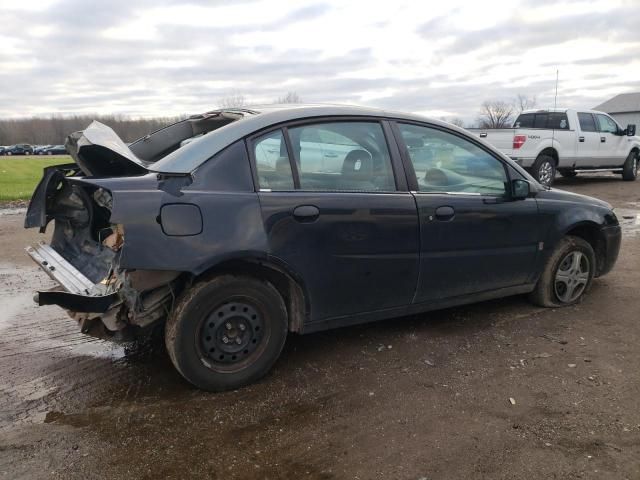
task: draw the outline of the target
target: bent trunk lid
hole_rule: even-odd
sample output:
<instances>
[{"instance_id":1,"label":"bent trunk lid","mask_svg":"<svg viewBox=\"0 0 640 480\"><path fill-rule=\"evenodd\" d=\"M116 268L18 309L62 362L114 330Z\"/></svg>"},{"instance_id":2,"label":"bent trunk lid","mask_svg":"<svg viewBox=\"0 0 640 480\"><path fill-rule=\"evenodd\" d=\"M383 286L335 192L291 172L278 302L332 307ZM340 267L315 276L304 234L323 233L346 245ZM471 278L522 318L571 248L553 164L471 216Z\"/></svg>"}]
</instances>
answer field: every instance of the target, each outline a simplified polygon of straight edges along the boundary
<instances>
[{"instance_id":1,"label":"bent trunk lid","mask_svg":"<svg viewBox=\"0 0 640 480\"><path fill-rule=\"evenodd\" d=\"M143 174L147 172L147 163L136 156L130 149L111 128L97 121L93 121L86 129L69 135L65 144L66 149L83 172L89 176L122 176Z\"/></svg>"}]
</instances>

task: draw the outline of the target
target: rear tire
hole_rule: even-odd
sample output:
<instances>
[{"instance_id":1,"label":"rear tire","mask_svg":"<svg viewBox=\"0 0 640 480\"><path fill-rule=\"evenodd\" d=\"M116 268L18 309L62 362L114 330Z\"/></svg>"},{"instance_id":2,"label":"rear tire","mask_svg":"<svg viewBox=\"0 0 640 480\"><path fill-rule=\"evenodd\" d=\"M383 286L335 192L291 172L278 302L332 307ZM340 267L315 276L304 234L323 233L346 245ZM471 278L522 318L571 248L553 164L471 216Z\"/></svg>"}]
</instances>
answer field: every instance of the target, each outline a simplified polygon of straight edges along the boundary
<instances>
[{"instance_id":1,"label":"rear tire","mask_svg":"<svg viewBox=\"0 0 640 480\"><path fill-rule=\"evenodd\" d=\"M573 236L565 236L558 244L547 262L534 290L530 295L530 299L534 304L545 307L562 307L572 305L579 302L590 287L596 268L596 259L594 251L590 244L581 238Z\"/></svg>"},{"instance_id":2,"label":"rear tire","mask_svg":"<svg viewBox=\"0 0 640 480\"><path fill-rule=\"evenodd\" d=\"M556 169L555 160L551 157L547 155L540 155L536 160L530 170L534 178L541 184L547 186L551 186L554 181Z\"/></svg>"},{"instance_id":3,"label":"rear tire","mask_svg":"<svg viewBox=\"0 0 640 480\"><path fill-rule=\"evenodd\" d=\"M270 283L246 276L223 275L206 281L199 282L183 293L167 321L165 332L165 343L172 362L181 375L196 387L211 391L222 391L238 388L256 381L268 372L279 357L285 342L288 330L287 312L282 297Z\"/></svg>"},{"instance_id":4,"label":"rear tire","mask_svg":"<svg viewBox=\"0 0 640 480\"><path fill-rule=\"evenodd\" d=\"M638 173L638 152L632 151L628 156L624 164L622 176L623 180L628 181L635 181L637 177Z\"/></svg>"}]
</instances>

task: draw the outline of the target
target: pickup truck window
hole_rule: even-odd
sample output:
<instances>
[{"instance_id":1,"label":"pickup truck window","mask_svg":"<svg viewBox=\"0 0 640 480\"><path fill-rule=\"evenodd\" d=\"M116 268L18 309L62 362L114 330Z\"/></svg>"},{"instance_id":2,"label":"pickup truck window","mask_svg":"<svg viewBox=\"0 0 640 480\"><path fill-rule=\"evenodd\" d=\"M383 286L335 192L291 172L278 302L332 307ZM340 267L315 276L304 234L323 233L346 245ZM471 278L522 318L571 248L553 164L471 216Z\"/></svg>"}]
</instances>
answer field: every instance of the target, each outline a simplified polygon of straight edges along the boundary
<instances>
[{"instance_id":1,"label":"pickup truck window","mask_svg":"<svg viewBox=\"0 0 640 480\"><path fill-rule=\"evenodd\" d=\"M613 133L617 133L618 127L616 123L612 119L605 115L601 114L596 114L598 122L599 130L601 132Z\"/></svg>"},{"instance_id":2,"label":"pickup truck window","mask_svg":"<svg viewBox=\"0 0 640 480\"><path fill-rule=\"evenodd\" d=\"M546 113L540 113L535 115L533 127L534 128L546 128L547 126L548 114Z\"/></svg>"},{"instance_id":3,"label":"pickup truck window","mask_svg":"<svg viewBox=\"0 0 640 480\"><path fill-rule=\"evenodd\" d=\"M592 113L584 113L580 112L582 113L578 113L578 117L580 125L581 130L584 132L596 132L597 130L595 122Z\"/></svg>"},{"instance_id":4,"label":"pickup truck window","mask_svg":"<svg viewBox=\"0 0 640 480\"><path fill-rule=\"evenodd\" d=\"M500 161L479 147L465 139L437 129L409 124L397 124L403 139L417 178L418 190L422 192L437 193L441 192L452 193L466 193L496 196L501 196L505 195L507 178L504 166Z\"/></svg>"},{"instance_id":5,"label":"pickup truck window","mask_svg":"<svg viewBox=\"0 0 640 480\"><path fill-rule=\"evenodd\" d=\"M566 113L556 112L549 114L546 128L560 130L569 130L569 124L568 119Z\"/></svg>"},{"instance_id":6,"label":"pickup truck window","mask_svg":"<svg viewBox=\"0 0 640 480\"><path fill-rule=\"evenodd\" d=\"M514 128L534 128L557 129L569 130L569 123L566 113L556 112L549 113L545 112L540 113L533 113L521 114L514 123Z\"/></svg>"},{"instance_id":7,"label":"pickup truck window","mask_svg":"<svg viewBox=\"0 0 640 480\"><path fill-rule=\"evenodd\" d=\"M531 128L533 127L534 119L534 115L536 114L521 114L517 119L515 123L514 124L514 128Z\"/></svg>"}]
</instances>

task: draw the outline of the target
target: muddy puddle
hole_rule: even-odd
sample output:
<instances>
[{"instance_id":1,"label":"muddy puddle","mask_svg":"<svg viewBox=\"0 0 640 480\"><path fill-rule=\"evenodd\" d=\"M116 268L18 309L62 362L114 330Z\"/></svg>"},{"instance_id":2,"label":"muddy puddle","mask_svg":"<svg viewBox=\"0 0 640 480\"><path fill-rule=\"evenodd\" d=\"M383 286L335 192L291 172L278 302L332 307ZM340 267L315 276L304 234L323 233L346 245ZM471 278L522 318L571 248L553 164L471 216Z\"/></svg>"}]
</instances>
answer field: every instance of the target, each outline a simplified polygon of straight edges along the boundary
<instances>
[{"instance_id":1,"label":"muddy puddle","mask_svg":"<svg viewBox=\"0 0 640 480\"><path fill-rule=\"evenodd\" d=\"M615 212L618 217L620 223L622 228L623 236L635 236L640 234L640 209L616 208Z\"/></svg>"},{"instance_id":2,"label":"muddy puddle","mask_svg":"<svg viewBox=\"0 0 640 480\"><path fill-rule=\"evenodd\" d=\"M53 282L35 267L18 267L0 265L0 369L3 373L3 380L0 384L0 430L20 423L45 421L47 412L61 410L68 411L115 399L134 398L139 395L153 395L158 389L166 391L168 385L185 386L172 369L158 342L116 344L92 338L80 333L76 323L56 306L37 307L32 298L33 290L51 288Z\"/></svg>"}]
</instances>

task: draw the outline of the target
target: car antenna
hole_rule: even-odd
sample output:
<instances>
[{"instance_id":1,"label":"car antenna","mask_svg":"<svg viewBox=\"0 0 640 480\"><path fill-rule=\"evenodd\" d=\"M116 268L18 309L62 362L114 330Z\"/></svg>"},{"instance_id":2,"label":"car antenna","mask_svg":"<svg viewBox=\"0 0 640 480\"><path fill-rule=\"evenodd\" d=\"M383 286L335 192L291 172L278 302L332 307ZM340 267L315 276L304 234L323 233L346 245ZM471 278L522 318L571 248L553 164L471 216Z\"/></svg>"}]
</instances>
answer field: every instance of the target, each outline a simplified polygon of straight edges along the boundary
<instances>
[{"instance_id":1,"label":"car antenna","mask_svg":"<svg viewBox=\"0 0 640 480\"><path fill-rule=\"evenodd\" d=\"M556 72L555 94L554 99L554 108L553 113L555 114L556 113L557 105L558 85L559 73L559 69L557 69ZM556 148L555 147L555 126L552 130L552 147Z\"/></svg>"}]
</instances>

